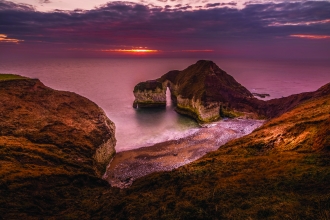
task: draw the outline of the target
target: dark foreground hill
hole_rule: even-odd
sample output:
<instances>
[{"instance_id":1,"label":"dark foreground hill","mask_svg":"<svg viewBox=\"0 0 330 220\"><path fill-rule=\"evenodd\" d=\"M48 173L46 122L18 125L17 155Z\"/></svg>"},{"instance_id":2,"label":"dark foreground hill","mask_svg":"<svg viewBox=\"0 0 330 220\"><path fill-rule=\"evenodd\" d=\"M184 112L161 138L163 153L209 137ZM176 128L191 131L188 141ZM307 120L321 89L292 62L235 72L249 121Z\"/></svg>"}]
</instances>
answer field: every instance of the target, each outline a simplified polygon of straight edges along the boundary
<instances>
[{"instance_id":1,"label":"dark foreground hill","mask_svg":"<svg viewBox=\"0 0 330 220\"><path fill-rule=\"evenodd\" d=\"M273 101L273 108L282 111L278 117L274 117L261 127L249 135L228 143L217 150L190 164L169 172L155 173L139 179L128 189L112 188L99 178L96 174L92 158L98 145L102 142L100 138L107 134L112 137L108 132L102 133L105 123L99 109L95 107L92 115L86 112L75 102L58 106L56 110L69 113L64 123L50 123L54 129L48 129L44 124L43 129L33 133L43 122L40 117L53 118L53 114L46 114L58 99L63 100L68 93L63 93L60 97L56 97L37 81L30 81L26 87L27 80L23 84L15 87L7 86L20 82L0 83L1 103L8 103L1 109L0 163L1 167L0 192L0 216L4 219L178 219L329 219L330 215L330 92L330 83L315 92L299 95L299 101L293 96L287 99ZM73 118L81 123L75 124L74 128L88 129L94 126L101 128L88 132L77 130L73 138L74 142L66 144L66 136L71 134L63 128L70 128L72 114L77 111L85 113ZM34 115L35 119L23 120L34 106L45 106ZM43 102L34 101L31 94L43 97ZM262 111L275 112L263 106ZM83 107L89 103L85 99ZM85 122L91 126L84 128ZM19 108L19 103L26 107ZM20 114L11 113L19 110ZM31 102L33 105L22 104ZM80 118L86 119L82 123ZM74 106L74 111L69 110Z\"/></svg>"}]
</instances>

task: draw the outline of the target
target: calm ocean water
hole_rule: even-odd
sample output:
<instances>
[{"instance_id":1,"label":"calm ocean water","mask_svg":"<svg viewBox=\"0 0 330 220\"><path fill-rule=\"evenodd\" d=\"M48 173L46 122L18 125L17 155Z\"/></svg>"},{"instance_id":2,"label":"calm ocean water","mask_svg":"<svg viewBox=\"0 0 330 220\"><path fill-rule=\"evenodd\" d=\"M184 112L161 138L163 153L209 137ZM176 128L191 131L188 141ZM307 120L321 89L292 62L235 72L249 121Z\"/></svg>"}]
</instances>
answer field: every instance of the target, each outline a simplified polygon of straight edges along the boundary
<instances>
[{"instance_id":1,"label":"calm ocean water","mask_svg":"<svg viewBox=\"0 0 330 220\"><path fill-rule=\"evenodd\" d=\"M163 59L157 58L153 59L147 58L125 59L102 58L56 59L44 59L26 59L22 60L16 59L0 60L0 73L12 73L39 79L46 85L55 89L75 92L90 99L99 105L116 125L117 151L132 149L151 145L158 142L178 138L189 134L198 130L198 126L192 119L176 114L173 110L170 102L166 109L160 109L136 110L131 107L134 100L133 89L138 82L157 78L169 71L176 69L181 70L196 62L196 59ZM212 59L217 65L231 75L240 83L251 91L261 93L269 93L271 98L276 98L302 92L313 91L330 81L330 62L324 61L270 61L248 60Z\"/></svg>"}]
</instances>

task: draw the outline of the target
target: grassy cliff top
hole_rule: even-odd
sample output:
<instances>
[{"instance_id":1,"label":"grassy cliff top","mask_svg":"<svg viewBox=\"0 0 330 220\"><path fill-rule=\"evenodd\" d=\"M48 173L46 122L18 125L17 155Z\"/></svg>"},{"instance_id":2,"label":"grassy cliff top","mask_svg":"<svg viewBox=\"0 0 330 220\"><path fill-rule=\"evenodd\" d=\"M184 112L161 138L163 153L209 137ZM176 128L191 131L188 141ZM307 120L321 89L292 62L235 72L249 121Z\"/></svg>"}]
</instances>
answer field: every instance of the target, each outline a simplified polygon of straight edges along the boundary
<instances>
[{"instance_id":1,"label":"grassy cliff top","mask_svg":"<svg viewBox=\"0 0 330 220\"><path fill-rule=\"evenodd\" d=\"M133 92L135 93L136 92L144 92L145 90L150 91L152 91L163 90L163 86L162 83L156 80L149 80L147 81L138 83L134 88Z\"/></svg>"},{"instance_id":2,"label":"grassy cliff top","mask_svg":"<svg viewBox=\"0 0 330 220\"><path fill-rule=\"evenodd\" d=\"M24 79L28 79L27 77L19 76L21 75L9 74L0 74L0 81L15 80Z\"/></svg>"},{"instance_id":3,"label":"grassy cliff top","mask_svg":"<svg viewBox=\"0 0 330 220\"><path fill-rule=\"evenodd\" d=\"M0 157L0 216L5 219L40 219L44 218L67 219L281 219L329 219L330 195L330 84L323 87L311 96L302 95L298 103L289 104L298 97L292 96L286 101L282 99L273 102L275 108L280 101L285 112L269 121L249 135L230 142L215 151L192 163L169 172L155 173L137 180L129 189L122 190L108 187L93 175L90 154L83 154L89 147L83 147L85 142L95 142L96 138L104 136L92 132L92 136L86 134L83 129L88 129L93 125L83 121L77 126L76 122L88 116L84 113L87 103L80 99L73 103L71 99L61 105L55 105L54 100L58 100L49 90L45 91L43 86L24 81L12 81L7 84L18 84L10 95L7 88L0 87L1 110ZM84 112L73 119L59 122L55 117L72 110L72 105ZM37 111L30 111L37 104L43 105L47 100L54 104L53 109L46 105ZM76 139L70 136L78 135L87 140L77 142L81 148L75 148L71 142ZM99 112L95 110L91 117L98 126ZM35 91L43 95L37 100L33 96ZM21 99L29 100L24 105L17 103ZM23 86L27 86L29 93L22 93ZM32 131L24 128L31 128L31 119L35 121ZM65 99L71 94L65 93L59 100ZM58 114L51 113L44 115L52 109L56 110ZM45 118L33 119L45 115ZM62 129L70 125L71 129Z\"/></svg>"},{"instance_id":4,"label":"grassy cliff top","mask_svg":"<svg viewBox=\"0 0 330 220\"><path fill-rule=\"evenodd\" d=\"M109 140L114 140L114 125L106 116L103 110L90 100L74 93L54 90L42 84L39 80L22 78L14 75L2 75L6 80L0 82L0 196L0 219L22 219L28 216L38 215L40 219L50 215L56 215L66 207L70 206L76 196L80 196L80 188L109 187L107 183L100 178L104 171L107 164L97 163L94 156L99 146Z\"/></svg>"},{"instance_id":5,"label":"grassy cliff top","mask_svg":"<svg viewBox=\"0 0 330 220\"><path fill-rule=\"evenodd\" d=\"M123 191L119 198L113 199L114 194L102 197L101 200L111 201L94 216L100 216L110 215L115 219L273 219L329 219L330 193L330 166L330 94L303 102L284 114L269 121L264 125L249 135L232 141L215 151L192 163L170 172L157 173L137 180L130 189Z\"/></svg>"},{"instance_id":6,"label":"grassy cliff top","mask_svg":"<svg viewBox=\"0 0 330 220\"><path fill-rule=\"evenodd\" d=\"M184 97L189 98L195 97L204 101L228 101L226 96L229 94L232 96L247 97L252 97L251 93L234 79L234 78L218 67L213 61L205 60L199 60L194 64L181 71L171 71L163 76L162 75L161 80L168 80L177 85L179 85L179 89L178 93Z\"/></svg>"}]
</instances>

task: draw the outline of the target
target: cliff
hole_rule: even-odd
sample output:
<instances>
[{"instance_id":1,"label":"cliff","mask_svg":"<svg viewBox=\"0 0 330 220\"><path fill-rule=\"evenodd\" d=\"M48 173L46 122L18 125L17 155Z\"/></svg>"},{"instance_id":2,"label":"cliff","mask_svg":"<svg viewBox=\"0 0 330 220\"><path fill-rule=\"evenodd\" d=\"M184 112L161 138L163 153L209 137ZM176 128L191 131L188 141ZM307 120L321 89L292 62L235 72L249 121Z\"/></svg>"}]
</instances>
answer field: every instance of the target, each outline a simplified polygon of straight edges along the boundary
<instances>
[{"instance_id":1,"label":"cliff","mask_svg":"<svg viewBox=\"0 0 330 220\"><path fill-rule=\"evenodd\" d=\"M4 219L179 219L327 219L329 215L330 193L330 126L330 83L315 92L285 98L270 102L281 114L269 111L270 120L249 135L232 141L200 159L170 172L159 172L140 178L128 189L109 188L106 182L98 178L95 172L94 161L91 157L99 143L91 144L92 140L100 140L103 129L97 129L90 133L79 129L88 129L99 126L106 127L98 115L104 115L95 104L83 98L71 93L55 91L44 86L37 80L22 80L9 82L0 82L0 91L1 107L0 166L0 216ZM70 132L64 132L75 111L85 113L77 114L88 126L75 125L81 135L72 132L78 140L68 145L63 141ZM64 117L62 129L53 128L62 135L49 131L47 136L38 134L45 134L38 124L53 117ZM54 109L55 103L63 103L66 99L67 104ZM65 105L67 109L59 112L65 116L54 116ZM66 117L64 112L72 108L72 112ZM265 111L267 110L267 102L263 102ZM30 111L42 111L42 115ZM85 106L91 107L92 111L87 110ZM291 101L300 96L297 102ZM32 132L39 128L39 132Z\"/></svg>"},{"instance_id":2,"label":"cliff","mask_svg":"<svg viewBox=\"0 0 330 220\"><path fill-rule=\"evenodd\" d=\"M150 80L148 81L139 83L134 87L134 91L133 91L135 98L133 105L134 108L138 108L157 107L165 107L166 105L166 88L164 88L162 83L155 80Z\"/></svg>"},{"instance_id":3,"label":"cliff","mask_svg":"<svg viewBox=\"0 0 330 220\"><path fill-rule=\"evenodd\" d=\"M172 101L176 106L175 110L179 113L191 116L199 122L211 122L226 117L232 118L236 117L269 119L279 116L306 101L320 97L329 92L329 86L326 85L314 92L307 92L277 99L266 101L260 100L256 98L243 86L239 83L231 76L217 66L213 61L201 60L181 71L177 70L170 71L159 78L160 79L139 83L134 89L134 94L136 98L133 105L136 107L138 102L143 107L150 107L162 105L166 106L166 89L169 88Z\"/></svg>"},{"instance_id":4,"label":"cliff","mask_svg":"<svg viewBox=\"0 0 330 220\"><path fill-rule=\"evenodd\" d=\"M172 101L176 104L176 111L180 113L188 115L200 122L209 122L217 120L223 117L235 117L240 116L256 118L260 116L257 110L256 98L244 87L240 84L231 76L221 69L212 61L201 60L196 63L181 71L174 70L167 73L154 82L162 83L162 88L161 90L165 97L166 87L170 89ZM149 89L143 91L148 91L149 94L154 94L156 93ZM137 85L134 90L134 94L136 94ZM149 101L152 102L151 98Z\"/></svg>"},{"instance_id":5,"label":"cliff","mask_svg":"<svg viewBox=\"0 0 330 220\"><path fill-rule=\"evenodd\" d=\"M261 101L258 100L258 107L259 105L258 111L262 114L266 116L268 118L272 118L277 117L299 105L310 100L316 99L320 97L322 97L330 93L330 83L328 83L317 90L312 92L308 92L297 94L289 95L291 96L275 99L273 99L265 102Z\"/></svg>"},{"instance_id":6,"label":"cliff","mask_svg":"<svg viewBox=\"0 0 330 220\"><path fill-rule=\"evenodd\" d=\"M123 192L120 199L113 201L94 215L100 217L107 215L115 219L235 219L328 219L329 215L330 193L330 116L330 83L315 92L305 94L296 106L280 106L276 103L277 109L290 109L270 120L251 134L230 142L200 159L170 172L155 173L139 179L128 189ZM105 195L99 199L110 201L109 196Z\"/></svg>"},{"instance_id":7,"label":"cliff","mask_svg":"<svg viewBox=\"0 0 330 220\"><path fill-rule=\"evenodd\" d=\"M12 213L17 218L17 213L21 213L20 217L26 216L28 212L42 214L58 212L73 204L72 198L80 195L80 187L92 188L97 187L106 187L107 183L101 179L106 167L115 153L115 124L108 119L103 110L90 100L71 92L57 91L45 86L37 79L30 79L13 75L0 75L0 155L1 159L0 168L0 205L1 209L0 216L6 215L10 220Z\"/></svg>"}]
</instances>

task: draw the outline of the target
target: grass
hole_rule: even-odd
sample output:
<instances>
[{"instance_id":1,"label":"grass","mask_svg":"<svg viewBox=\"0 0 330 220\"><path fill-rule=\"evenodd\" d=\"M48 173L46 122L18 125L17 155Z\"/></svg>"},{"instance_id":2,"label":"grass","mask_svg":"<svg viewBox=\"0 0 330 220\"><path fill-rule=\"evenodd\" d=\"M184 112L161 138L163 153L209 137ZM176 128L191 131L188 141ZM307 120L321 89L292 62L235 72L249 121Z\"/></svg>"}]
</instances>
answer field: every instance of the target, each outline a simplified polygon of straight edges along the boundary
<instances>
[{"instance_id":1,"label":"grass","mask_svg":"<svg viewBox=\"0 0 330 220\"><path fill-rule=\"evenodd\" d=\"M27 77L25 77L13 74L0 74L0 81L15 80L23 79L27 79Z\"/></svg>"},{"instance_id":2,"label":"grass","mask_svg":"<svg viewBox=\"0 0 330 220\"><path fill-rule=\"evenodd\" d=\"M293 110L269 122L249 135L230 142L217 150L192 163L170 172L152 174L136 181L131 188L122 191L118 199L111 199L108 195L100 198L109 201L105 206L106 211L102 210L96 213L94 217L110 216L114 219L329 219L330 195L330 168L330 152L326 148L330 143L327 135L330 130L329 116L330 108L326 103L330 96L321 98L302 104Z\"/></svg>"},{"instance_id":3,"label":"grass","mask_svg":"<svg viewBox=\"0 0 330 220\"><path fill-rule=\"evenodd\" d=\"M73 156L78 156L82 153L62 151L57 146L37 144L13 137L0 137L0 216L5 219L40 219L44 218L55 219L210 219L319 219L330 220L330 117L330 94L301 104L290 111L269 121L249 135L232 141L192 163L172 171L155 173L139 179L129 188L121 190L107 186L99 179L90 175L92 164L76 162Z\"/></svg>"},{"instance_id":4,"label":"grass","mask_svg":"<svg viewBox=\"0 0 330 220\"><path fill-rule=\"evenodd\" d=\"M108 203L110 214L115 219L226 219L319 219L327 215L330 198L328 182L330 181L330 172L327 166L304 164L305 156L294 152L256 156L248 159L243 156L232 153L225 154L221 151L214 154L209 155L201 160L171 172L154 174L139 180L129 189L122 193L119 201L113 200ZM103 216L105 212L100 210L99 216ZM112 207L117 207L115 211Z\"/></svg>"},{"instance_id":5,"label":"grass","mask_svg":"<svg viewBox=\"0 0 330 220\"><path fill-rule=\"evenodd\" d=\"M217 120L220 117L203 118L201 116L196 110L197 109L192 108L189 106L185 106L178 104L177 103L176 109L175 109L178 113L186 115L192 117L190 118L194 118L197 122L201 123L205 123Z\"/></svg>"}]
</instances>

